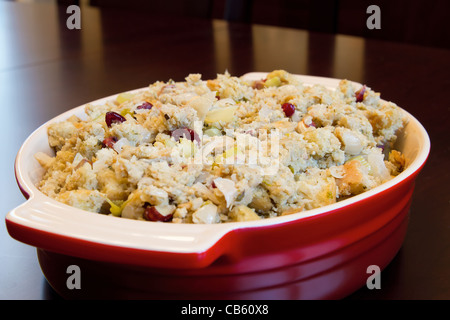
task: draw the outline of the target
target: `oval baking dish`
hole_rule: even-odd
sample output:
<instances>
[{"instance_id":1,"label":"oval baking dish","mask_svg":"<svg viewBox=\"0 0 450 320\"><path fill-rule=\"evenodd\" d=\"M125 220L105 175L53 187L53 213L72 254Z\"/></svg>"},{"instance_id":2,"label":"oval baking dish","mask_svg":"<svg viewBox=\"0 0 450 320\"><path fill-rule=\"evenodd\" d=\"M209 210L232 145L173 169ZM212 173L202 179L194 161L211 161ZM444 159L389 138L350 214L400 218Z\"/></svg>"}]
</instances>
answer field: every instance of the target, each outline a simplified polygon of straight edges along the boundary
<instances>
[{"instance_id":1,"label":"oval baking dish","mask_svg":"<svg viewBox=\"0 0 450 320\"><path fill-rule=\"evenodd\" d=\"M429 138L423 126L411 115L404 110L410 121L398 138L396 146L408 159L407 168L393 179L369 191L337 203L320 208L263 220L208 225L157 223L117 218L88 212L62 204L46 196L35 187L42 175L42 169L33 156L39 151L50 152L46 129L48 124L63 120L73 115L83 115L84 105L54 118L31 134L18 152L15 165L17 183L27 200L24 204L12 210L6 217L7 230L17 240L36 247L43 272L48 281L58 293L67 298L198 299L334 299L344 297L366 284L368 266L375 265L383 269L392 259L401 247L407 229L409 208L416 178L426 161L430 148ZM71 290L66 287L68 265L78 265L82 272L83 290ZM340 80L320 77L299 76L306 84L320 84L334 88ZM250 80L261 79L265 73L251 73L244 76ZM91 103L99 104L117 96L110 96Z\"/></svg>"}]
</instances>

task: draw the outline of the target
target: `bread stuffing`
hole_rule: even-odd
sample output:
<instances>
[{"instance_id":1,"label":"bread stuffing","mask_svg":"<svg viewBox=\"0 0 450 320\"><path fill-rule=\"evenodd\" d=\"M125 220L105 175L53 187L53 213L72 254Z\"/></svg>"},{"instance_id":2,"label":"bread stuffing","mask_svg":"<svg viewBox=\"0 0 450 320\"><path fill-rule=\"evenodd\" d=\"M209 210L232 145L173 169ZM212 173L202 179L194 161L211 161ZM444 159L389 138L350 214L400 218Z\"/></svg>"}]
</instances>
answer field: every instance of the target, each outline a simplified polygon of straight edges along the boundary
<instances>
[{"instance_id":1,"label":"bread stuffing","mask_svg":"<svg viewBox=\"0 0 450 320\"><path fill-rule=\"evenodd\" d=\"M401 152L393 149L398 133L406 125L406 117L396 104L381 99L380 94L367 87L343 79L335 89L303 83L299 77L282 70L274 70L262 79L251 81L225 73L205 81L200 74L190 74L182 81L158 81L141 90L119 94L117 98L100 105L86 104L84 117L73 116L64 121L50 124L47 130L49 144L55 154L38 153L35 158L46 172L37 186L44 194L65 204L91 212L125 218L165 223L210 224L259 220L287 215L328 205L370 190L400 174L405 168L405 159Z\"/></svg>"}]
</instances>

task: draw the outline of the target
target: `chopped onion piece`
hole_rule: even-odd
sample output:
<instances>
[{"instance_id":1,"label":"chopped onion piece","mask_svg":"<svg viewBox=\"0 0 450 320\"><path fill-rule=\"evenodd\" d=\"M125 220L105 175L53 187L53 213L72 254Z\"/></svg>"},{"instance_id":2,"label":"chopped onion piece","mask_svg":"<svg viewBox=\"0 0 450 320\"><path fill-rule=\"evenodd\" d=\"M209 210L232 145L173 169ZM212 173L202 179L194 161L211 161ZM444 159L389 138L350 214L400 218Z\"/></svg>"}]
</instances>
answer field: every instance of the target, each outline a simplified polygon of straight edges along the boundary
<instances>
[{"instance_id":1,"label":"chopped onion piece","mask_svg":"<svg viewBox=\"0 0 450 320\"><path fill-rule=\"evenodd\" d=\"M228 122L232 121L235 113L238 107L236 106L229 106L229 107L214 109L209 111L206 115L205 122L208 123L213 123L221 121L224 122Z\"/></svg>"},{"instance_id":2,"label":"chopped onion piece","mask_svg":"<svg viewBox=\"0 0 450 320\"><path fill-rule=\"evenodd\" d=\"M219 178L214 179L214 183L217 188L218 188L225 198L227 206L227 208L231 207L234 201L237 194L237 189L236 189L234 181L233 181L229 179L219 177Z\"/></svg>"},{"instance_id":3,"label":"chopped onion piece","mask_svg":"<svg viewBox=\"0 0 450 320\"><path fill-rule=\"evenodd\" d=\"M367 160L371 167L373 175L379 177L382 181L386 180L390 178L390 174L384 162L384 158L383 154L376 152L371 152L368 156Z\"/></svg>"},{"instance_id":4,"label":"chopped onion piece","mask_svg":"<svg viewBox=\"0 0 450 320\"><path fill-rule=\"evenodd\" d=\"M50 167L53 162L56 159L42 152L39 152L35 154L35 158L39 163L39 164L45 168L46 168Z\"/></svg>"},{"instance_id":5,"label":"chopped onion piece","mask_svg":"<svg viewBox=\"0 0 450 320\"><path fill-rule=\"evenodd\" d=\"M344 131L343 136L342 134L342 139L344 143L345 147L344 151L349 154L352 155L357 155L362 151L363 147L363 146L360 140L357 136L352 133L348 131Z\"/></svg>"},{"instance_id":6,"label":"chopped onion piece","mask_svg":"<svg viewBox=\"0 0 450 320\"><path fill-rule=\"evenodd\" d=\"M116 152L120 153L123 147L127 145L131 145L130 141L129 140L125 138L121 138L115 143L113 147Z\"/></svg>"},{"instance_id":7,"label":"chopped onion piece","mask_svg":"<svg viewBox=\"0 0 450 320\"><path fill-rule=\"evenodd\" d=\"M341 179L342 178L345 176L345 171L342 166L333 166L335 167L330 167L329 171L331 175L335 178Z\"/></svg>"},{"instance_id":8,"label":"chopped onion piece","mask_svg":"<svg viewBox=\"0 0 450 320\"><path fill-rule=\"evenodd\" d=\"M193 108L197 111L197 114L200 120L204 120L207 114L212 105L215 101L216 100L214 91L210 93L202 96L197 96L192 98L188 101L188 105Z\"/></svg>"},{"instance_id":9,"label":"chopped onion piece","mask_svg":"<svg viewBox=\"0 0 450 320\"><path fill-rule=\"evenodd\" d=\"M212 201L213 203L218 204L220 203L220 201L212 191L208 189L205 185L199 182L196 182L192 187L200 196L205 197Z\"/></svg>"},{"instance_id":10,"label":"chopped onion piece","mask_svg":"<svg viewBox=\"0 0 450 320\"><path fill-rule=\"evenodd\" d=\"M247 221L260 220L261 218L255 211L255 210L250 208L245 205L240 205L238 206L232 210L230 214L234 221L240 222L243 221Z\"/></svg>"},{"instance_id":11,"label":"chopped onion piece","mask_svg":"<svg viewBox=\"0 0 450 320\"><path fill-rule=\"evenodd\" d=\"M219 217L217 209L217 206L211 203L207 203L209 204L204 205L194 212L192 218L193 218L193 222L199 224L211 224L216 223L219 221Z\"/></svg>"}]
</instances>

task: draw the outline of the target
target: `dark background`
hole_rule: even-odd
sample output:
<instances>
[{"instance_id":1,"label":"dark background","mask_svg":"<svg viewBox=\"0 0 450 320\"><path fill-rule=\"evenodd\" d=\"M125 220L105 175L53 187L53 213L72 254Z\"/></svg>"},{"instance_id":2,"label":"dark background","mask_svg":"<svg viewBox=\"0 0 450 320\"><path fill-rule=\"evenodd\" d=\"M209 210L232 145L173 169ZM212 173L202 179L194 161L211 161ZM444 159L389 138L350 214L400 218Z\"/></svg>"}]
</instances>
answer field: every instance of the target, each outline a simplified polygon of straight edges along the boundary
<instances>
[{"instance_id":1,"label":"dark background","mask_svg":"<svg viewBox=\"0 0 450 320\"><path fill-rule=\"evenodd\" d=\"M15 156L24 140L44 122L69 109L105 96L145 86L157 80L181 80L191 72L201 72L206 80L227 68L233 76L255 71L270 71L276 68L286 68L289 72L329 77L345 78L367 84L414 115L428 131L431 141L431 152L428 162L418 178L411 208L410 226L402 249L382 274L382 290L371 291L364 287L348 299L450 299L450 257L449 138L450 36L450 1L399 0L395 1L294 1L256 0L252 1L212 0L120 1L116 0L60 1L59 8L47 4L53 1L40 0L28 3L0 0L0 101L2 152L0 159L1 199L4 214L25 201L15 182L13 166ZM16 241L9 236L3 223L0 234L0 299L53 299L58 297L44 279L37 260L35 248ZM82 31L66 29L67 5L82 3ZM381 12L381 30L370 30L366 28L367 6L379 5Z\"/></svg>"},{"instance_id":2,"label":"dark background","mask_svg":"<svg viewBox=\"0 0 450 320\"><path fill-rule=\"evenodd\" d=\"M146 10L149 14L166 15L175 18L179 16L189 16L222 19L226 20L303 29L313 31L343 34L437 47L450 48L450 1L444 0L349 0L282 0L278 1L270 0L171 0L168 6L168 1L160 0L153 1L139 0L90 0L91 5L130 10ZM381 11L381 30L372 30L366 28L366 21L369 16L366 11L370 5L377 5ZM66 3L76 3L76 1L60 1Z\"/></svg>"}]
</instances>

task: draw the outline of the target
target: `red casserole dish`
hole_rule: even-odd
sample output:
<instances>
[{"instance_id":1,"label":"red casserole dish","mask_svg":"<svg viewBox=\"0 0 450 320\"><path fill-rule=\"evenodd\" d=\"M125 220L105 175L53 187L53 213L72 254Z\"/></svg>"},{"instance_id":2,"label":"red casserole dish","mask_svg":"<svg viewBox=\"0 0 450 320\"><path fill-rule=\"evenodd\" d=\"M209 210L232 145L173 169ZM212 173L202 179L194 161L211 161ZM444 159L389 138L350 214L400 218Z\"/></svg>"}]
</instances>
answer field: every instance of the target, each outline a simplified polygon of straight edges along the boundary
<instances>
[{"instance_id":1,"label":"red casserole dish","mask_svg":"<svg viewBox=\"0 0 450 320\"><path fill-rule=\"evenodd\" d=\"M430 148L429 138L423 126L411 115L404 110L410 121L399 137L396 146L408 159L407 168L395 178L367 192L328 206L284 216L257 221L237 222L213 225L187 225L150 223L95 214L64 205L42 194L35 186L42 175L42 169L33 156L39 151L50 152L46 129L49 123L61 121L73 115L83 115L83 105L53 119L39 128L25 141L16 158L15 169L17 182L27 201L7 214L6 223L9 234L17 240L36 247L41 268L50 285L64 298L103 299L337 299L345 297L364 285L370 275L368 267L374 265L383 270L401 248L407 230L409 210L415 180L426 161ZM69 276L66 269L72 265L78 266L81 272L82 290L69 289L66 282ZM305 83L335 87L340 80L307 76L300 76ZM251 80L264 78L264 73L251 73L244 76ZM116 96L111 96L91 103L99 104Z\"/></svg>"}]
</instances>

